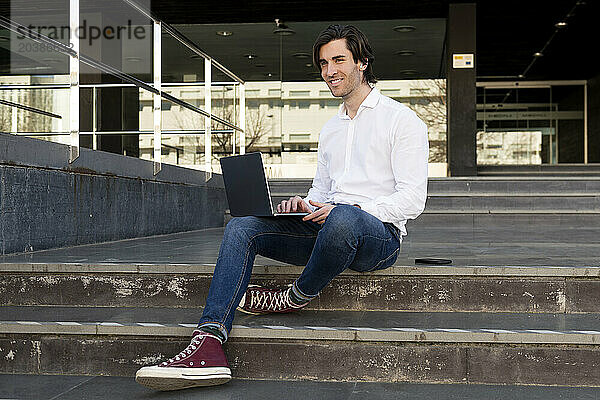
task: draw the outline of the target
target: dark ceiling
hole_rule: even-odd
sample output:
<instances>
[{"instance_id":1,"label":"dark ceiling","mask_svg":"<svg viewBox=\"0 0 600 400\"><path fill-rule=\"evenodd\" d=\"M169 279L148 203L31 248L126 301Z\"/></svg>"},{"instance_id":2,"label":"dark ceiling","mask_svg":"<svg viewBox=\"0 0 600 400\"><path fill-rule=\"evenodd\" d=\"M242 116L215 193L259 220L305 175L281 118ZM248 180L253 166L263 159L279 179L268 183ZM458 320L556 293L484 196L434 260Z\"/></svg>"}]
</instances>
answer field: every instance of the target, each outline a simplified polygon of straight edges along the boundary
<instances>
[{"instance_id":1,"label":"dark ceiling","mask_svg":"<svg viewBox=\"0 0 600 400\"><path fill-rule=\"evenodd\" d=\"M401 76L395 75L395 79L440 77L444 75L441 65L443 52L444 20L448 15L449 0L376 0L284 1L262 0L236 2L209 0L152 0L152 11L165 22L176 26L213 56L245 79L257 79L269 72L278 72L274 63L279 53L278 37L272 34L276 17L297 31L296 35L283 38L284 79L288 70L292 76L309 76L306 65L311 60L300 60L295 66L290 59L291 54L299 51L310 52L310 46L320 28L337 21L362 21L358 24L368 31L379 62L380 74L389 79L388 69L396 62L390 55L409 46L418 52L412 59L404 58L402 69L416 69L420 73L415 76ZM563 21L576 4L577 0L559 1L521 0L491 1L474 1L477 5L477 70L478 80L516 79L532 61L534 53L541 50L556 30L555 23ZM600 74L600 64L593 62L593 51L600 36L597 26L600 15L598 0L589 0L576 7L576 13L566 20L568 26L557 33L544 52L544 56L537 59L525 78L529 80L555 80L588 79ZM27 12L44 13L67 1L19 0ZM412 37L398 35L391 30L394 20L409 21L418 28ZM227 38L217 37L213 32L218 28L227 26L249 30L246 40L240 40L240 35ZM242 55L256 52L259 57L251 62L266 65L260 68L250 64ZM0 14L8 16L11 3L7 0L0 0ZM167 62L174 62L178 54L172 48L165 45L165 53L174 52L166 58ZM0 48L0 63L4 64L8 58L8 51ZM84 0L99 7L108 3L94 0ZM217 39L227 39L231 42L225 46ZM190 63L188 55L180 64ZM266 32L262 39L256 33L261 31ZM291 74L294 67L297 71Z\"/></svg>"},{"instance_id":2,"label":"dark ceiling","mask_svg":"<svg viewBox=\"0 0 600 400\"><path fill-rule=\"evenodd\" d=\"M291 22L287 25L296 33L288 36L278 36L272 32L276 25L272 22L262 23L193 24L175 25L177 29L200 46L209 54L246 81L279 80L280 73L283 81L296 81L321 80L320 75L312 64L312 44L319 33L327 25L322 22ZM357 21L345 21L356 25L370 39L375 50L374 72L379 80L422 78L437 78L440 74L446 24L444 18L433 19ZM190 53L174 40L167 37L163 40L163 60L163 71L178 71L189 74L202 69L198 64L190 61ZM415 31L407 33L394 32L393 28L400 25L410 25L416 27ZM416 53L411 56L402 56L395 54L401 50L410 50ZM226 37L216 35L220 31L229 31L233 35ZM214 79L223 81L224 75L215 75Z\"/></svg>"},{"instance_id":3,"label":"dark ceiling","mask_svg":"<svg viewBox=\"0 0 600 400\"><path fill-rule=\"evenodd\" d=\"M152 0L152 10L170 24L205 24L271 22L276 18L288 23L299 22L330 22L337 21L436 18L447 18L450 0L358 0L302 1L292 0L284 1L262 0L236 2L209 0L205 1L187 0L180 1L164 0ZM554 24L563 20L577 2L573 0L550 1L530 0L510 0L496 1L474 1L477 5L477 76L482 77L496 77L500 76L515 77L522 73L532 60L533 54L541 49L556 29ZM544 53L535 63L527 75L527 79L588 79L600 73L600 64L591 61L591 52L600 37L597 26L600 15L600 8L597 0L589 0L577 8L576 14L567 20L568 26L556 35Z\"/></svg>"}]
</instances>

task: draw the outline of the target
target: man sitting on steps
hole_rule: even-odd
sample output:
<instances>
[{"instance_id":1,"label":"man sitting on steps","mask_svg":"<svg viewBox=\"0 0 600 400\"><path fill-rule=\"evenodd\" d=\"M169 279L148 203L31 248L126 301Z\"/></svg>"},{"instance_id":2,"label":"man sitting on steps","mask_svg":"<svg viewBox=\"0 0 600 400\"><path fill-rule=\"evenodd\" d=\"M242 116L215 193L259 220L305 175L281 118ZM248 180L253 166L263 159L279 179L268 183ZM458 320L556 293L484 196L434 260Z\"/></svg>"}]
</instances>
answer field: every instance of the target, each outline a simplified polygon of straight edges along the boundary
<instances>
[{"instance_id":1,"label":"man sitting on steps","mask_svg":"<svg viewBox=\"0 0 600 400\"><path fill-rule=\"evenodd\" d=\"M296 196L277 205L277 212L310 212L308 216L287 218L247 217L233 218L226 227L202 317L188 347L172 358L156 366L140 368L135 379L141 384L155 389L166 390L221 384L231 380L231 373L222 346L231 330L236 309L250 314L279 313L294 311L306 306L335 277L348 268L360 273L389 268L397 259L406 221L417 217L424 210L427 191L428 149L427 128L414 112L402 104L384 96L372 86L376 81L372 70L373 52L364 34L353 26L331 25L319 35L313 47L313 58L332 94L343 99L339 112L324 125L319 138L317 171L307 198ZM256 254L295 265L306 265L302 273L289 287L274 289L248 284Z\"/></svg>"}]
</instances>

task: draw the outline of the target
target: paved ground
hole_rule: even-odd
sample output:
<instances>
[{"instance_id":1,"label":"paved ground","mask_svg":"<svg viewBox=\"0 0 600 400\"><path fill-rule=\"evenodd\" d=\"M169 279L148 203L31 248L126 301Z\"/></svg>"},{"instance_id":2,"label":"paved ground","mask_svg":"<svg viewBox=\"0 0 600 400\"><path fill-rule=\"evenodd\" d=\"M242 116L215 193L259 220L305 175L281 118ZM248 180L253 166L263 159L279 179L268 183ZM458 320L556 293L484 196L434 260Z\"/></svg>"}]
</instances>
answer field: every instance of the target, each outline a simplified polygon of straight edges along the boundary
<instances>
[{"instance_id":1,"label":"paved ground","mask_svg":"<svg viewBox=\"0 0 600 400\"><path fill-rule=\"evenodd\" d=\"M347 382L272 381L258 381L234 379L225 385L205 388L196 388L173 392L155 392L137 385L133 378L111 377L6 375L0 375L0 398L5 399L66 400L71 399L83 400L102 399L116 400L121 399L209 399L213 400L252 399L270 400L319 399L335 400L386 399L436 400L449 399L457 400L508 399L546 400L563 399L600 399L600 388L588 388L498 385L430 384Z\"/></svg>"},{"instance_id":2,"label":"paved ground","mask_svg":"<svg viewBox=\"0 0 600 400\"><path fill-rule=\"evenodd\" d=\"M599 266L600 243L597 239L600 229L576 229L556 227L531 226L526 230L516 230L509 227L496 227L486 232L470 229L445 227L414 229L404 240L396 265L414 265L414 259L424 257L439 257L452 259L454 266L469 266L473 265L490 266L520 265L527 266L566 266L579 267ZM204 230L89 245L4 256L0 257L0 262L49 263L133 263L156 264L215 264L224 228L213 228ZM285 265L276 261L258 256L254 265Z\"/></svg>"}]
</instances>

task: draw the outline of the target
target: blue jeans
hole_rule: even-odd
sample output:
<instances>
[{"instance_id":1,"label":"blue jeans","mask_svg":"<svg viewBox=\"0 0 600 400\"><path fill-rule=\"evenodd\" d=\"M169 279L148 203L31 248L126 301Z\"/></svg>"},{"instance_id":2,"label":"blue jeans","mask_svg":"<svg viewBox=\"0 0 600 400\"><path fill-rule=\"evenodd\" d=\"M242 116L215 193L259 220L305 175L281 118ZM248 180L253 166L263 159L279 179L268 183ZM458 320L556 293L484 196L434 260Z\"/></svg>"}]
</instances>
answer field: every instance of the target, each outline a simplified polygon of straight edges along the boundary
<instances>
[{"instance_id":1,"label":"blue jeans","mask_svg":"<svg viewBox=\"0 0 600 400\"><path fill-rule=\"evenodd\" d=\"M268 217L235 217L227 224L203 313L198 326L205 326L218 329L226 339L232 327L235 311L248 286L256 254L294 265L305 265L303 272L293 285L292 289L299 298L311 300L335 277L348 268L362 273L391 267L398 256L401 241L398 229L392 223L384 223L370 214L352 205L335 205L323 224L303 220L298 216Z\"/></svg>"}]
</instances>

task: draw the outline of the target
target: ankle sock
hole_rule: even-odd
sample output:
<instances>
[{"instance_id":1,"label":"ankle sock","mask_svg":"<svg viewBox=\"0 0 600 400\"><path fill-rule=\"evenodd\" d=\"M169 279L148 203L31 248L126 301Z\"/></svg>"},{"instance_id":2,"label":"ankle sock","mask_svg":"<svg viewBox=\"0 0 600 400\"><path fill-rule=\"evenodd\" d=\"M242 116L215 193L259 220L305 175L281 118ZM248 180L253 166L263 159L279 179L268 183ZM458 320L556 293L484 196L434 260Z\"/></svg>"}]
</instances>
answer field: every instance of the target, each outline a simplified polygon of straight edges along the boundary
<instances>
[{"instance_id":1,"label":"ankle sock","mask_svg":"<svg viewBox=\"0 0 600 400\"><path fill-rule=\"evenodd\" d=\"M294 290L290 290L289 293L291 303L292 303L297 306L301 306L308 302L307 301L307 300L300 298L295 294Z\"/></svg>"},{"instance_id":2,"label":"ankle sock","mask_svg":"<svg viewBox=\"0 0 600 400\"><path fill-rule=\"evenodd\" d=\"M200 331L202 331L217 336L221 341L223 343L225 342L225 338L221 331L219 329L211 327L212 326L203 326L196 328Z\"/></svg>"}]
</instances>

